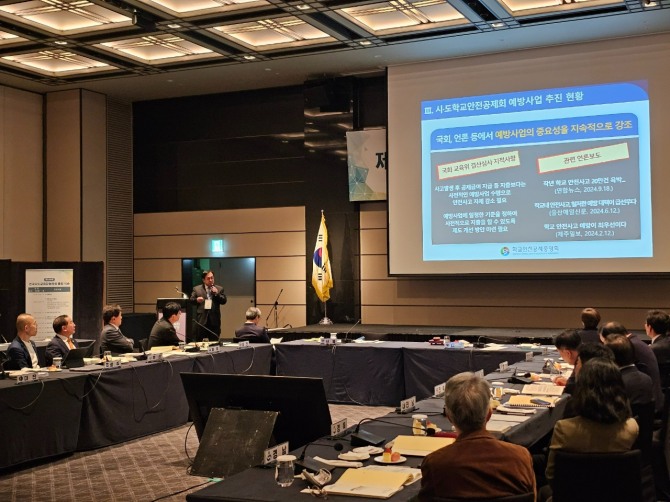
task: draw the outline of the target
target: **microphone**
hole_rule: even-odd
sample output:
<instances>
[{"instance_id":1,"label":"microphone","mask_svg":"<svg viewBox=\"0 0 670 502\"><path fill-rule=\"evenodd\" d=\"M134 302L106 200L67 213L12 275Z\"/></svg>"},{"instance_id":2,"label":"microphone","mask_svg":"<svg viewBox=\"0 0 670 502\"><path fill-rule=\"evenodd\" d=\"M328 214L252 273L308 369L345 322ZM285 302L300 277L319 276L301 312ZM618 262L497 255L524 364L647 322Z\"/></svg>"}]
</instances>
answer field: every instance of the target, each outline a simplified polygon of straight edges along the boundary
<instances>
[{"instance_id":1,"label":"microphone","mask_svg":"<svg viewBox=\"0 0 670 502\"><path fill-rule=\"evenodd\" d=\"M361 321L361 319L359 319L354 325L350 327L348 331L345 333L345 337L343 338L342 343L350 343L354 340L350 340L349 341L348 336L351 332Z\"/></svg>"},{"instance_id":2,"label":"microphone","mask_svg":"<svg viewBox=\"0 0 670 502\"><path fill-rule=\"evenodd\" d=\"M319 470L330 467L318 461L311 457L306 457L307 448L313 445L325 446L329 446L338 452L342 451L344 447L341 442L337 442L330 444L318 443L319 439L306 444L303 449L300 455L294 464L296 475L302 471L298 469L300 468L304 469L310 472L319 472Z\"/></svg>"},{"instance_id":3,"label":"microphone","mask_svg":"<svg viewBox=\"0 0 670 502\"><path fill-rule=\"evenodd\" d=\"M268 314L266 318L265 323L267 325L269 318L273 312L275 312L279 304L278 300L283 292L283 288L282 288L279 293L273 305L273 307Z\"/></svg>"},{"instance_id":4,"label":"microphone","mask_svg":"<svg viewBox=\"0 0 670 502\"><path fill-rule=\"evenodd\" d=\"M177 287L173 288L182 296L182 298L186 299L188 298L187 294L183 292Z\"/></svg>"},{"instance_id":5,"label":"microphone","mask_svg":"<svg viewBox=\"0 0 670 502\"><path fill-rule=\"evenodd\" d=\"M1 332L0 335L0 336L5 343L10 343L4 336L4 334L3 336Z\"/></svg>"},{"instance_id":6,"label":"microphone","mask_svg":"<svg viewBox=\"0 0 670 502\"><path fill-rule=\"evenodd\" d=\"M210 329L195 319L193 319L193 322L197 324L199 326L203 328L210 333L215 336L217 340L220 338L219 335L218 335Z\"/></svg>"},{"instance_id":7,"label":"microphone","mask_svg":"<svg viewBox=\"0 0 670 502\"><path fill-rule=\"evenodd\" d=\"M353 447L364 446L378 446L384 442L385 438L381 437L360 429L361 425L366 422L378 422L393 425L397 427L408 429L425 431L427 436L434 436L436 432L434 428L431 427L426 429L414 427L413 425L406 425L374 418L363 418L357 425L354 431L351 435L351 444Z\"/></svg>"}]
</instances>

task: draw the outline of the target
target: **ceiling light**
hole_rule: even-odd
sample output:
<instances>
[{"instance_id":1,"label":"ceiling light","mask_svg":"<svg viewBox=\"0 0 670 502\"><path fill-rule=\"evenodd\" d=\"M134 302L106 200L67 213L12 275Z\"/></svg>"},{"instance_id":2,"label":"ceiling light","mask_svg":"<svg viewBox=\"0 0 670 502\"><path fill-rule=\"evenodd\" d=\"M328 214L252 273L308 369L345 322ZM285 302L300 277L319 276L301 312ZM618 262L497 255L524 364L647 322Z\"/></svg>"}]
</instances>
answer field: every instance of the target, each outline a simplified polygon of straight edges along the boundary
<instances>
[{"instance_id":1,"label":"ceiling light","mask_svg":"<svg viewBox=\"0 0 670 502\"><path fill-rule=\"evenodd\" d=\"M67 41L59 40L55 41L54 40L54 44L61 45L67 45L68 43Z\"/></svg>"},{"instance_id":2,"label":"ceiling light","mask_svg":"<svg viewBox=\"0 0 670 502\"><path fill-rule=\"evenodd\" d=\"M372 45L372 42L368 40L363 40L358 43L362 46L368 46Z\"/></svg>"},{"instance_id":3,"label":"ceiling light","mask_svg":"<svg viewBox=\"0 0 670 502\"><path fill-rule=\"evenodd\" d=\"M255 56L251 55L247 55L243 56L245 58L243 59L250 60L255 60L256 58Z\"/></svg>"},{"instance_id":4,"label":"ceiling light","mask_svg":"<svg viewBox=\"0 0 670 502\"><path fill-rule=\"evenodd\" d=\"M502 28L505 26L503 22L493 22L492 24L491 22L491 27L492 27L497 29Z\"/></svg>"},{"instance_id":5,"label":"ceiling light","mask_svg":"<svg viewBox=\"0 0 670 502\"><path fill-rule=\"evenodd\" d=\"M300 10L306 10L310 9L310 6L306 4L301 4L296 6L296 8Z\"/></svg>"},{"instance_id":6,"label":"ceiling light","mask_svg":"<svg viewBox=\"0 0 670 502\"><path fill-rule=\"evenodd\" d=\"M180 24L173 23L171 24L167 24L168 28L174 29L178 29L182 27L181 26Z\"/></svg>"}]
</instances>

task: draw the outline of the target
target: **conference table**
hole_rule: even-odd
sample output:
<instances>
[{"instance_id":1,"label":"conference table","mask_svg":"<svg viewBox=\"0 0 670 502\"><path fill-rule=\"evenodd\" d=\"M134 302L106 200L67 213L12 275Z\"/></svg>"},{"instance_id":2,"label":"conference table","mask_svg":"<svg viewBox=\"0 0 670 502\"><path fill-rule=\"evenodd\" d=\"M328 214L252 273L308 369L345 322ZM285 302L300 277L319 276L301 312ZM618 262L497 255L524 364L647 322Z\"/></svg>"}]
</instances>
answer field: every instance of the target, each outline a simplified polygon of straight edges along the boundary
<instances>
[{"instance_id":1,"label":"conference table","mask_svg":"<svg viewBox=\"0 0 670 502\"><path fill-rule=\"evenodd\" d=\"M277 485L274 479L274 469L260 466L248 469L188 495L185 499L189 502L210 502L214 501L227 502L291 502L313 500L312 495L299 493L309 485L304 481L297 478L290 487L282 488ZM422 413L428 415L429 420L443 430L450 431L452 427L447 418L442 415L443 398L432 397L418 402L414 411L408 414L391 413L378 419L393 423L385 423L372 421L361 424L360 429L384 438L386 443L399 435L406 435L412 423L411 413ZM556 421L562 417L568 399L564 397L556 403L555 408L539 408L522 423L512 425L508 431L492 433L501 439L528 447L551 431ZM351 449L348 439L354 427L350 427L341 437L331 438L323 438L305 448L307 456L318 456L328 459L336 459L338 454L335 448L337 443L344 447L343 453ZM419 481L406 487L387 500L395 502L406 502L418 493L421 485ZM544 362L544 356L536 355L531 362L523 363L524 371L540 372ZM328 500L345 502L355 500L364 501L368 498L345 496L329 494ZM419 468L423 457L406 456L407 460L401 466ZM488 378L501 381L511 375L504 373L491 373ZM334 483L344 472L343 468L331 469ZM522 385L506 383L505 388L521 389ZM291 453L299 456L304 448L299 448ZM365 467L376 463L371 459L364 462Z\"/></svg>"},{"instance_id":2,"label":"conference table","mask_svg":"<svg viewBox=\"0 0 670 502\"><path fill-rule=\"evenodd\" d=\"M446 348L441 345L432 345L427 342L403 342L377 341L370 343L354 343L323 345L317 341L297 340L276 345L277 376L290 376L314 377L323 379L327 400L334 403L350 403L374 406L398 406L403 399L413 396L420 400L433 394L434 386L444 382L459 372L483 370L485 374L497 369L502 362L506 361L511 364L525 359L526 352L532 351L538 353L542 350L539 346L525 349L510 345L476 349L471 347L457 348Z\"/></svg>"},{"instance_id":3,"label":"conference table","mask_svg":"<svg viewBox=\"0 0 670 502\"><path fill-rule=\"evenodd\" d=\"M180 372L201 372L269 375L273 347L266 344L252 344L249 348L239 349L233 346L222 347L219 353L173 354L159 362L140 361L123 364L120 368L100 369L90 372L80 372L73 370L50 372L36 382L17 384L12 379L0 380L0 425L3 429L3 446L0 450L0 469L39 459L116 444L181 425L188 421L188 406L180 377Z\"/></svg>"}]
</instances>

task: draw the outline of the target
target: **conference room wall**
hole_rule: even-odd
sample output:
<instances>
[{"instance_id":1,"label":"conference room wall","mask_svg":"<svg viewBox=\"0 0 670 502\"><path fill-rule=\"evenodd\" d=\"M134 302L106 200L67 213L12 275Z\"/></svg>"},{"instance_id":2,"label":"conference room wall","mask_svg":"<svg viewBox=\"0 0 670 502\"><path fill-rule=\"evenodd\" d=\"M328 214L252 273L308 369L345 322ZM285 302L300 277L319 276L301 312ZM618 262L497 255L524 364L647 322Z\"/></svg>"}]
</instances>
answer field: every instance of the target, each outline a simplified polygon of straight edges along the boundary
<instances>
[{"instance_id":1,"label":"conference room wall","mask_svg":"<svg viewBox=\"0 0 670 502\"><path fill-rule=\"evenodd\" d=\"M16 261L42 261L43 204L42 193L43 175L42 158L43 100L41 95L7 87L0 86L0 181L0 259L10 259Z\"/></svg>"},{"instance_id":2,"label":"conference room wall","mask_svg":"<svg viewBox=\"0 0 670 502\"><path fill-rule=\"evenodd\" d=\"M532 328L537 327L565 328L580 326L580 310L587 306L597 307L604 320L618 320L631 329L642 329L647 310L654 308L670 310L663 292L670 288L670 280L663 278L650 278L634 276L592 277L563 277L445 278L423 277L419 278L389 277L387 251L387 203L362 203L360 212L361 226L361 307L363 322L369 324L404 324Z\"/></svg>"},{"instance_id":3,"label":"conference room wall","mask_svg":"<svg viewBox=\"0 0 670 502\"><path fill-rule=\"evenodd\" d=\"M176 296L175 287L181 285L181 259L213 257L210 251L211 239L222 239L224 243L224 253L221 257L256 257L256 305L265 313L269 313L279 292L282 288L278 320L279 326L290 324L294 326L304 325L306 316L305 295L305 207L267 208L134 214L134 312L154 312L157 297L172 297ZM226 311L224 305L222 314L234 316L243 321L243 313ZM226 287L225 277L217 277L217 282Z\"/></svg>"}]
</instances>

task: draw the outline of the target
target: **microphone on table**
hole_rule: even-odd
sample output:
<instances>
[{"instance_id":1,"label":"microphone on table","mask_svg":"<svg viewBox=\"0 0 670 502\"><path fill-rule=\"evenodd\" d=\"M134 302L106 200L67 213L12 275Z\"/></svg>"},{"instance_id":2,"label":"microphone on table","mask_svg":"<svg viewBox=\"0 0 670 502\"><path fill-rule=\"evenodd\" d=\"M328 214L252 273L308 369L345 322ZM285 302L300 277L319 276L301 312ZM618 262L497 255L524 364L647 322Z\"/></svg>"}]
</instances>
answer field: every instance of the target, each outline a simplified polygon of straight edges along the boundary
<instances>
[{"instance_id":1,"label":"microphone on table","mask_svg":"<svg viewBox=\"0 0 670 502\"><path fill-rule=\"evenodd\" d=\"M481 339L484 337L480 336L476 339L478 340L474 343L473 344L473 348L484 348L486 347L486 343L481 341Z\"/></svg>"},{"instance_id":2,"label":"microphone on table","mask_svg":"<svg viewBox=\"0 0 670 502\"><path fill-rule=\"evenodd\" d=\"M218 335L206 326L199 322L195 319L193 319L194 324L195 323L202 328L203 328L210 333L215 336L218 341L220 337L220 335Z\"/></svg>"},{"instance_id":3,"label":"microphone on table","mask_svg":"<svg viewBox=\"0 0 670 502\"><path fill-rule=\"evenodd\" d=\"M345 334L344 338L342 339L342 343L349 343L353 342L353 340L349 340L348 337L351 332L361 321L361 319L358 319L355 324L349 328L349 329Z\"/></svg>"},{"instance_id":4,"label":"microphone on table","mask_svg":"<svg viewBox=\"0 0 670 502\"><path fill-rule=\"evenodd\" d=\"M324 446L329 446L338 452L342 451L344 447L341 442L336 442L332 444L317 443L321 439L307 443L304 447L300 455L294 463L296 474L299 474L303 469L312 472L318 472L322 469L327 469L329 466L322 463L309 456L306 456L306 452L309 446L315 445Z\"/></svg>"},{"instance_id":5,"label":"microphone on table","mask_svg":"<svg viewBox=\"0 0 670 502\"><path fill-rule=\"evenodd\" d=\"M411 425L399 424L399 423L373 418L363 418L357 425L354 431L351 435L351 443L353 447L364 446L378 446L384 442L385 438L381 437L360 429L361 425L366 422L378 422L393 425L401 428L410 429L414 432L416 430L420 430L425 432L427 436L435 436L436 430L431 427L425 429Z\"/></svg>"}]
</instances>

